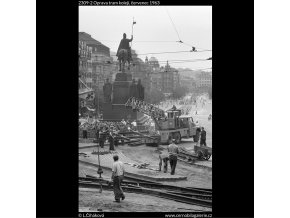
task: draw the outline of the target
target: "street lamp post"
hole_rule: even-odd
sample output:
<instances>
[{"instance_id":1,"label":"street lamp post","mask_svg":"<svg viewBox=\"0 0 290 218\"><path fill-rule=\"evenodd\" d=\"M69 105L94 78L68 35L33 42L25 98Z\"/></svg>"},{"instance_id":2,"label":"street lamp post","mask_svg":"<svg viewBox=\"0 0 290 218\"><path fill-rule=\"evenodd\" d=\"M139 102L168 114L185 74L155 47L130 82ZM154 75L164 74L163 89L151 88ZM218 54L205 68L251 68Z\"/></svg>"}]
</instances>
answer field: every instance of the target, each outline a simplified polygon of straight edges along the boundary
<instances>
[{"instance_id":1,"label":"street lamp post","mask_svg":"<svg viewBox=\"0 0 290 218\"><path fill-rule=\"evenodd\" d=\"M100 93L99 87L99 83L98 86L98 94L97 92L98 100L98 116L100 117L99 102L100 104L99 97L99 91Z\"/></svg>"}]
</instances>

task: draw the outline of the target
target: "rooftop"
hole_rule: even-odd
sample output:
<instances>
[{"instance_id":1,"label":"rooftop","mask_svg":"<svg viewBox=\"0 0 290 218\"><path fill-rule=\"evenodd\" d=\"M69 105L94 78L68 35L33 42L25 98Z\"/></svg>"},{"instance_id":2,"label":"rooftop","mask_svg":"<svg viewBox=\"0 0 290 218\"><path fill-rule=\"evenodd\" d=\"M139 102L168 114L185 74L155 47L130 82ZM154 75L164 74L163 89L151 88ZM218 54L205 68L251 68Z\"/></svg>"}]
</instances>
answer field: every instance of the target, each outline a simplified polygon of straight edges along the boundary
<instances>
[{"instance_id":1,"label":"rooftop","mask_svg":"<svg viewBox=\"0 0 290 218\"><path fill-rule=\"evenodd\" d=\"M158 62L157 58L153 57L152 56L149 60L149 62Z\"/></svg>"},{"instance_id":2,"label":"rooftop","mask_svg":"<svg viewBox=\"0 0 290 218\"><path fill-rule=\"evenodd\" d=\"M106 46L100 42L91 37L91 35L87 33L83 32L79 32L79 40L85 41L87 45L94 45L103 46L109 49L110 48Z\"/></svg>"}]
</instances>

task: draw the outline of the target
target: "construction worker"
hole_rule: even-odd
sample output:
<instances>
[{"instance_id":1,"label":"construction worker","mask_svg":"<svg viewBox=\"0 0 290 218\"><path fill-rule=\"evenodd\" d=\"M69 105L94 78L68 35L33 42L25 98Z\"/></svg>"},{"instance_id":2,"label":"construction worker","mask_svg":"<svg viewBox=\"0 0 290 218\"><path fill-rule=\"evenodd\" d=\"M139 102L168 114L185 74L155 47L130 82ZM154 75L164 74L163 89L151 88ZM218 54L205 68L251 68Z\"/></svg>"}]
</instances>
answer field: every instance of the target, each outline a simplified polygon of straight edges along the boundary
<instances>
[{"instance_id":1,"label":"construction worker","mask_svg":"<svg viewBox=\"0 0 290 218\"><path fill-rule=\"evenodd\" d=\"M124 165L119 159L118 155L114 155L113 157L114 161L112 169L112 176L111 178L113 182L113 189L115 197L115 201L119 203L120 201L120 197L123 201L125 198L125 196L121 186L121 183L124 178L125 170Z\"/></svg>"},{"instance_id":2,"label":"construction worker","mask_svg":"<svg viewBox=\"0 0 290 218\"><path fill-rule=\"evenodd\" d=\"M197 128L196 130L196 134L194 138L194 142L197 142L197 144L200 138L200 132L201 132L200 128Z\"/></svg>"},{"instance_id":3,"label":"construction worker","mask_svg":"<svg viewBox=\"0 0 290 218\"><path fill-rule=\"evenodd\" d=\"M160 172L162 167L162 163L163 161L164 169L164 173L168 172L167 171L169 158L169 154L167 150L163 150L159 155L159 161L160 159L159 166L159 170Z\"/></svg>"},{"instance_id":4,"label":"construction worker","mask_svg":"<svg viewBox=\"0 0 290 218\"><path fill-rule=\"evenodd\" d=\"M105 137L103 130L103 128L101 128L101 130L99 132L99 144L102 149L104 147Z\"/></svg>"},{"instance_id":5,"label":"construction worker","mask_svg":"<svg viewBox=\"0 0 290 218\"><path fill-rule=\"evenodd\" d=\"M137 129L137 123L135 119L131 124L133 128L132 128L135 132Z\"/></svg>"},{"instance_id":6,"label":"construction worker","mask_svg":"<svg viewBox=\"0 0 290 218\"><path fill-rule=\"evenodd\" d=\"M200 146L204 146L202 145L206 146L206 130L205 132L204 127L202 127L201 130L200 137L201 135L200 140Z\"/></svg>"},{"instance_id":7,"label":"construction worker","mask_svg":"<svg viewBox=\"0 0 290 218\"><path fill-rule=\"evenodd\" d=\"M110 143L109 149L110 151L114 151L115 150L114 143L114 139L113 134L114 133L110 132L108 137L109 139L109 145Z\"/></svg>"},{"instance_id":8,"label":"construction worker","mask_svg":"<svg viewBox=\"0 0 290 218\"><path fill-rule=\"evenodd\" d=\"M84 125L83 134L83 138L86 139L87 139L87 127L88 126Z\"/></svg>"},{"instance_id":9,"label":"construction worker","mask_svg":"<svg viewBox=\"0 0 290 218\"><path fill-rule=\"evenodd\" d=\"M96 125L95 130L96 130L95 135L96 133L96 142L99 142L99 134L100 130L98 125Z\"/></svg>"},{"instance_id":10,"label":"construction worker","mask_svg":"<svg viewBox=\"0 0 290 218\"><path fill-rule=\"evenodd\" d=\"M169 160L171 168L171 175L174 175L175 174L175 170L177 163L177 156L179 153L178 146L174 143L175 139L172 139L172 136L169 136L169 144L168 148L169 156Z\"/></svg>"}]
</instances>

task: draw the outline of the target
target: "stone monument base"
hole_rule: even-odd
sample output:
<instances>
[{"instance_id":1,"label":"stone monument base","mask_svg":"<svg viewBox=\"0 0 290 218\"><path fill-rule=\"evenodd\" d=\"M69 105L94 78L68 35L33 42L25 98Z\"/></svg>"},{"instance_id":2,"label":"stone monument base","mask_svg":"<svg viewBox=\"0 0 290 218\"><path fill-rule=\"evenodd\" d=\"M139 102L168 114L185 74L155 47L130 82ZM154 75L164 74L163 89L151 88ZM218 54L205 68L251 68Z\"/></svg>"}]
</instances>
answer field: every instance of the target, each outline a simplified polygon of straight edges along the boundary
<instances>
[{"instance_id":1,"label":"stone monument base","mask_svg":"<svg viewBox=\"0 0 290 218\"><path fill-rule=\"evenodd\" d=\"M137 85L135 85L135 87L136 91L132 91L132 75L129 73L117 73L116 76L115 80L112 85L112 101L110 102L105 102L103 105L103 120L112 121L120 121L123 119L132 121L134 120L138 121L143 119L145 114L134 111L133 112L132 108L127 108L126 109L125 104L129 98L135 94L136 94L137 90Z\"/></svg>"},{"instance_id":2,"label":"stone monument base","mask_svg":"<svg viewBox=\"0 0 290 218\"><path fill-rule=\"evenodd\" d=\"M104 103L103 106L103 120L110 121L121 121L122 119L129 120L133 121L134 120L138 121L142 119L144 115L145 114L135 111L134 111L130 108L126 108L125 105L108 103Z\"/></svg>"}]
</instances>

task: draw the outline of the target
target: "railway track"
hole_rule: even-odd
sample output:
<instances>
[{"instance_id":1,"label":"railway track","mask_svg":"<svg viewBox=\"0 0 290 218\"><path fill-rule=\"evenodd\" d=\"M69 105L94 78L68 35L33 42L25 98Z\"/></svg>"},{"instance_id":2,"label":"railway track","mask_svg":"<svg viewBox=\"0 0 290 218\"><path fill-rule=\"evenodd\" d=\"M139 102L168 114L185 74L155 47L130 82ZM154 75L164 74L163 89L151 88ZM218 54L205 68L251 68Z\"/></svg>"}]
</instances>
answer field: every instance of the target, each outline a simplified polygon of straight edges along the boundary
<instances>
[{"instance_id":1,"label":"railway track","mask_svg":"<svg viewBox=\"0 0 290 218\"><path fill-rule=\"evenodd\" d=\"M212 207L212 194L211 190L203 190L196 188L186 188L168 185L164 185L160 183L146 182L139 182L124 180L122 183L122 189L127 192L135 193L146 194L168 199L174 200L179 202L206 207ZM112 184L109 180L105 180L97 178L93 178L91 175L86 177L79 177L79 187L96 188L102 188L106 190L113 190Z\"/></svg>"},{"instance_id":2,"label":"railway track","mask_svg":"<svg viewBox=\"0 0 290 218\"><path fill-rule=\"evenodd\" d=\"M187 195L188 194L199 196L202 198L206 198L207 197L210 201L211 199L212 191L209 189L204 189L192 187L188 188L169 185L165 185L161 183L145 181L140 179L139 182L134 181L130 181L130 179L128 180L125 176L125 178L122 183L122 184L126 185L130 185L138 187L142 187L156 189L164 190L168 191L177 192L183 193ZM95 182L106 181L107 183L107 180L100 179L89 175L86 175L86 177L81 179L87 181L91 181Z\"/></svg>"}]
</instances>

